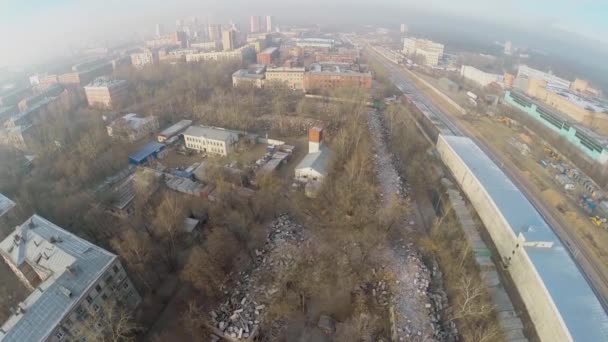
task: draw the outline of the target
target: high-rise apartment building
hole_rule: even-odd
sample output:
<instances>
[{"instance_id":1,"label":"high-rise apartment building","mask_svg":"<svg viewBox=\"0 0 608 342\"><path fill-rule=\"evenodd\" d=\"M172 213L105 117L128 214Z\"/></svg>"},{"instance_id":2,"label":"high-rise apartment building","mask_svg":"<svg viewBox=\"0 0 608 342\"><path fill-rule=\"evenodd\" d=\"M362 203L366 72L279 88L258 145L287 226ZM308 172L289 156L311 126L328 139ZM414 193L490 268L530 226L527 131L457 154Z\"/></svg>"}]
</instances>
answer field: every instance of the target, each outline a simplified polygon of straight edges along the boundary
<instances>
[{"instance_id":1,"label":"high-rise apartment building","mask_svg":"<svg viewBox=\"0 0 608 342\"><path fill-rule=\"evenodd\" d=\"M214 41L220 41L222 37L221 32L221 25L217 24L209 24L208 26L208 30L209 40Z\"/></svg>"},{"instance_id":2,"label":"high-rise apartment building","mask_svg":"<svg viewBox=\"0 0 608 342\"><path fill-rule=\"evenodd\" d=\"M229 51L233 50L236 46L236 33L234 30L230 29L225 31L222 34L222 38L223 50L225 51Z\"/></svg>"},{"instance_id":3,"label":"high-rise apartment building","mask_svg":"<svg viewBox=\"0 0 608 342\"><path fill-rule=\"evenodd\" d=\"M402 23L400 26L400 32L403 33L407 33L408 29L407 25Z\"/></svg>"},{"instance_id":4,"label":"high-rise apartment building","mask_svg":"<svg viewBox=\"0 0 608 342\"><path fill-rule=\"evenodd\" d=\"M512 55L513 53L513 46L511 41L506 41L504 47L504 54L507 55Z\"/></svg>"},{"instance_id":5,"label":"high-rise apartment building","mask_svg":"<svg viewBox=\"0 0 608 342\"><path fill-rule=\"evenodd\" d=\"M120 302L132 308L141 303L141 298L120 262L117 256L61 228L38 215L34 215L0 242L0 254L10 268L32 293L13 310L12 314L0 328L0 340L4 342L43 341L85 341L96 333L92 331L109 303Z\"/></svg>"},{"instance_id":6,"label":"high-rise apartment building","mask_svg":"<svg viewBox=\"0 0 608 342\"><path fill-rule=\"evenodd\" d=\"M274 27L273 24L273 16L269 15L267 15L266 18L266 32L273 32Z\"/></svg>"},{"instance_id":7,"label":"high-rise apartment building","mask_svg":"<svg viewBox=\"0 0 608 342\"><path fill-rule=\"evenodd\" d=\"M260 32L261 24L261 17L259 16L251 16L250 19L250 29L251 33L258 33Z\"/></svg>"},{"instance_id":8,"label":"high-rise apartment building","mask_svg":"<svg viewBox=\"0 0 608 342\"><path fill-rule=\"evenodd\" d=\"M157 37L164 35L164 28L162 24L158 23L156 25L155 32Z\"/></svg>"}]
</instances>

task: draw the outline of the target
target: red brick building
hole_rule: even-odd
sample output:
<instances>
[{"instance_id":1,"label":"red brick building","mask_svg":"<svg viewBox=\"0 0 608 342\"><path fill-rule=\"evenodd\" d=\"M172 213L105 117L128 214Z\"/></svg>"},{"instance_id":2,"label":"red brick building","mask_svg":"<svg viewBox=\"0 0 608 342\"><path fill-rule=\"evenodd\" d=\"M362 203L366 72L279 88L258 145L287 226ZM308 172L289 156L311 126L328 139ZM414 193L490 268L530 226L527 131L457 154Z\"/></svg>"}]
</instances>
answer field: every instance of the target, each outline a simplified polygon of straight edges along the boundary
<instances>
[{"instance_id":1,"label":"red brick building","mask_svg":"<svg viewBox=\"0 0 608 342\"><path fill-rule=\"evenodd\" d=\"M304 87L305 91L327 89L333 89L341 87L351 87L367 89L371 89L372 85L372 77L371 73L345 72L314 71L313 71L305 73L304 78Z\"/></svg>"},{"instance_id":2,"label":"red brick building","mask_svg":"<svg viewBox=\"0 0 608 342\"><path fill-rule=\"evenodd\" d=\"M279 56L279 52L278 48L274 47L270 47L257 54L257 64L270 65L274 63L278 60Z\"/></svg>"}]
</instances>

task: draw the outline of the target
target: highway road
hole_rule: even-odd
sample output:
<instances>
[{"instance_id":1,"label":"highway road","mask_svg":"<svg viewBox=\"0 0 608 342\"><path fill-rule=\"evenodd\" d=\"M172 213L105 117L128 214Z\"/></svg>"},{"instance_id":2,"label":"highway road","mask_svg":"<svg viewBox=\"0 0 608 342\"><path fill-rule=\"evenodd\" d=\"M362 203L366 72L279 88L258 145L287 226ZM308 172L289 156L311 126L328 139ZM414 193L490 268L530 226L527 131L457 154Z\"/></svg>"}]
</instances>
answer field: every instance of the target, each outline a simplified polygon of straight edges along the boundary
<instances>
[{"instance_id":1,"label":"highway road","mask_svg":"<svg viewBox=\"0 0 608 342\"><path fill-rule=\"evenodd\" d=\"M568 250L603 306L605 311L608 311L608 278L599 265L599 261L592 256L585 248L581 246L572 232L558 219L559 215L556 210L545 203L531 190L534 188L530 181L521 175L514 164L504 158L489 144L482 138L459 123L434 105L430 99L411 81L409 76L402 66L398 66L389 61L368 47L368 55L384 66L389 71L391 80L398 88L412 99L417 106L421 104L424 107L420 110L428 109L445 127L439 129L446 134L446 128L454 135L470 137L503 171L521 191L554 231Z\"/></svg>"}]
</instances>

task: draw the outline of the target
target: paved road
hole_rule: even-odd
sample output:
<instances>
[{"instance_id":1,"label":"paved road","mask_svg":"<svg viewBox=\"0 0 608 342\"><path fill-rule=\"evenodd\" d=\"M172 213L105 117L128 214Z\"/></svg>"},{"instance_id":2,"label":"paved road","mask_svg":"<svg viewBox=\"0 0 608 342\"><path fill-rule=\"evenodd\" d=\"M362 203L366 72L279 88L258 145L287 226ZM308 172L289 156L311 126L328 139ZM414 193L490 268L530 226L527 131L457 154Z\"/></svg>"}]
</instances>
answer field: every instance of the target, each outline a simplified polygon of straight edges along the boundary
<instances>
[{"instance_id":1,"label":"paved road","mask_svg":"<svg viewBox=\"0 0 608 342\"><path fill-rule=\"evenodd\" d=\"M559 219L556 210L547 205L532 191L533 187L529 180L522 176L514 165L509 160L504 160L496 150L482 138L461 125L437 107L409 80L409 76L400 66L396 66L380 55L367 48L371 55L390 72L390 78L398 88L410 97L418 106L422 104L422 110L428 109L445 127L439 129L444 132L446 128L454 135L466 136L474 140L481 149L494 161L522 192L560 239L566 247L596 294L606 311L608 311L608 278L599 265L599 261L591 256L589 252L579 244L573 234Z\"/></svg>"}]
</instances>

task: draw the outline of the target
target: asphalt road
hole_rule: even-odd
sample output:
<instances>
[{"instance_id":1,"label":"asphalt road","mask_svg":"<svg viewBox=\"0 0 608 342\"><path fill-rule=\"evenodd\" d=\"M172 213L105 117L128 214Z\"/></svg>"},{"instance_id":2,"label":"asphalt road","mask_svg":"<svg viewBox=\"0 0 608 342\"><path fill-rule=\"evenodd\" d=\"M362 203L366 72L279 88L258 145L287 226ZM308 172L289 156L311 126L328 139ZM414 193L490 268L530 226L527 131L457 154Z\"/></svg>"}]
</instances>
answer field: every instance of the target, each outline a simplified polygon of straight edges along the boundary
<instances>
[{"instance_id":1,"label":"asphalt road","mask_svg":"<svg viewBox=\"0 0 608 342\"><path fill-rule=\"evenodd\" d=\"M520 190L550 226L566 247L603 306L605 311L608 311L608 278L599 265L599 261L592 256L585 248L581 246L571 231L559 220L559 216L555 209L546 205L532 189L533 187L529 180L523 177L512 163L504 158L489 144L472 132L455 121L448 115L434 105L429 98L412 83L404 70L368 48L369 55L373 57L389 71L391 80L397 87L419 105L425 106L439 121L455 135L470 137L503 171Z\"/></svg>"}]
</instances>

